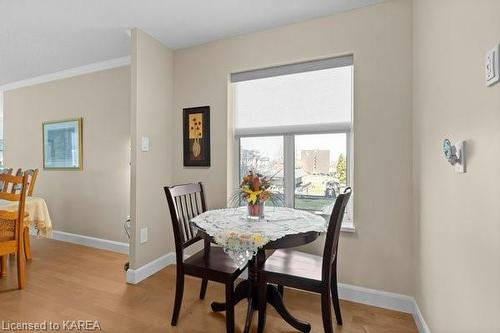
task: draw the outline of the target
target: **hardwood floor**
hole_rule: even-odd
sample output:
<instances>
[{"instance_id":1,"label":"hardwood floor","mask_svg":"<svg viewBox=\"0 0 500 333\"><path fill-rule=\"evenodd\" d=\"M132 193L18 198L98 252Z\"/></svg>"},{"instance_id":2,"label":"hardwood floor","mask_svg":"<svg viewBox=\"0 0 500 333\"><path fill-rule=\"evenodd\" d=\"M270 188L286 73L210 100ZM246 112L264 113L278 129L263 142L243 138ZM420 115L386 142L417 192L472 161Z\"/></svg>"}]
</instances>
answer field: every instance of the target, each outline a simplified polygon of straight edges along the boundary
<instances>
[{"instance_id":1,"label":"hardwood floor","mask_svg":"<svg viewBox=\"0 0 500 333\"><path fill-rule=\"evenodd\" d=\"M224 301L224 289L222 285L210 282L205 300L201 302L198 297L201 280L187 277L183 303L177 328L169 326L175 290L175 267L170 266L137 285L126 285L123 265L127 260L127 256L115 253L47 239L34 240L32 242L33 261L26 264L27 284L23 291L16 290L17 284L14 258L10 258L8 275L0 279L0 320L15 322L36 322L49 321L60 323L64 320L98 320L103 332L163 332L225 332L225 315L210 312L210 303L214 300ZM341 300L344 323L343 327L337 326L335 332L350 333L413 333L418 331L411 315ZM299 318L312 322L312 332L323 332L319 296L286 288L285 301L290 311ZM272 308L268 308L266 332L295 332L292 328L285 323ZM244 322L246 307L245 302L241 302L235 309L236 332L241 332ZM253 332L256 328L256 316L254 316Z\"/></svg>"}]
</instances>

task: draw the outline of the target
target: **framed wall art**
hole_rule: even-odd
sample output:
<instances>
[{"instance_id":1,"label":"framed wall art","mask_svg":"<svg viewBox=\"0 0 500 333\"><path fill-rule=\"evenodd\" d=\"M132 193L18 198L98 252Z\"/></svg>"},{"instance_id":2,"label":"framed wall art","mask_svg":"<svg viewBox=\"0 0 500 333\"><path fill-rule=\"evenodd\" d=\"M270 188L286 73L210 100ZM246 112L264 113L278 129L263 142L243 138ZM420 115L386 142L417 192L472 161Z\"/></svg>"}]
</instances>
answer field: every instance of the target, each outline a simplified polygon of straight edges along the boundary
<instances>
[{"instance_id":1,"label":"framed wall art","mask_svg":"<svg viewBox=\"0 0 500 333\"><path fill-rule=\"evenodd\" d=\"M183 154L184 166L199 166L206 167L210 166L210 107L208 106L188 108L183 109Z\"/></svg>"},{"instance_id":2,"label":"framed wall art","mask_svg":"<svg viewBox=\"0 0 500 333\"><path fill-rule=\"evenodd\" d=\"M43 123L43 165L45 170L82 170L83 166L82 118L69 120L48 122Z\"/></svg>"}]
</instances>

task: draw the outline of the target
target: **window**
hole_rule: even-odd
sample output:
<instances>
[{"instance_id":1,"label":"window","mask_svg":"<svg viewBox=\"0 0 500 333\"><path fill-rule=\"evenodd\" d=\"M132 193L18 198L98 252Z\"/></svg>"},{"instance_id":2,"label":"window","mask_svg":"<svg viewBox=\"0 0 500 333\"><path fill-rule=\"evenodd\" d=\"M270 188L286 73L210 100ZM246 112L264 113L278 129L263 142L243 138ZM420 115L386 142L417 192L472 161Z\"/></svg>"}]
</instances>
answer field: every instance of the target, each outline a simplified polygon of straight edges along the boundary
<instances>
[{"instance_id":1,"label":"window","mask_svg":"<svg viewBox=\"0 0 500 333\"><path fill-rule=\"evenodd\" d=\"M283 194L285 206L301 209L325 216L330 216L337 195L352 184L352 128L353 68L352 57L341 57L231 74L234 108L234 127L236 152L235 165L236 185L247 170L254 170L272 178L273 189ZM352 208L348 207L344 222L347 227L352 224Z\"/></svg>"},{"instance_id":2,"label":"window","mask_svg":"<svg viewBox=\"0 0 500 333\"><path fill-rule=\"evenodd\" d=\"M264 175L272 179L271 184L271 190L280 193L284 196L284 180L283 176L284 172L284 153L283 149L284 145L283 136L276 136L264 137L260 136L258 137L244 137L240 138L240 153L239 172L240 178L251 170L257 170ZM272 203L268 201L267 205L272 205Z\"/></svg>"}]
</instances>

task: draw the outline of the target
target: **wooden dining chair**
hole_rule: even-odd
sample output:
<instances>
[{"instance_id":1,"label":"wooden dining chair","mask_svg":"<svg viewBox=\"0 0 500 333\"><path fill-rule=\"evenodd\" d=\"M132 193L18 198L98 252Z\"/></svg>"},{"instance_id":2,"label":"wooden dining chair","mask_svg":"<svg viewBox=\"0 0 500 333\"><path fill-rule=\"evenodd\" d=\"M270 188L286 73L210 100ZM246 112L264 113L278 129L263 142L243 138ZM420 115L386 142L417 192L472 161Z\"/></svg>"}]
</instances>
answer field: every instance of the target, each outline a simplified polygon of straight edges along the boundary
<instances>
[{"instance_id":1,"label":"wooden dining chair","mask_svg":"<svg viewBox=\"0 0 500 333\"><path fill-rule=\"evenodd\" d=\"M27 196L32 196L39 171L39 169L27 169L23 171L20 167L16 172L16 176L21 176L25 174L28 176L27 186L28 186L27 192ZM14 186L11 188L11 192L14 193L18 192L20 190L20 186L18 185L19 186Z\"/></svg>"},{"instance_id":2,"label":"wooden dining chair","mask_svg":"<svg viewBox=\"0 0 500 333\"><path fill-rule=\"evenodd\" d=\"M29 170L25 170L25 174L29 175L28 176L28 185L27 196L28 196L32 197L35 186L37 178L39 171L39 169L27 169Z\"/></svg>"},{"instance_id":3,"label":"wooden dining chair","mask_svg":"<svg viewBox=\"0 0 500 333\"><path fill-rule=\"evenodd\" d=\"M33 193L36 181L40 169L28 169L24 171L20 168L16 171L16 176L20 176L27 175L27 196L31 197ZM31 247L29 228L27 224L25 224L23 233L24 241L24 250L25 256L27 260L32 260ZM11 185L11 193L16 193L20 192L21 188L20 184L16 185Z\"/></svg>"},{"instance_id":4,"label":"wooden dining chair","mask_svg":"<svg viewBox=\"0 0 500 333\"><path fill-rule=\"evenodd\" d=\"M0 258L0 273L7 269L7 255L16 254L17 261L18 281L18 288L23 290L25 283L25 259L23 255L23 226L25 214L25 207L27 176L16 176L0 174L0 182L9 183L15 186L19 184L23 187L19 194L15 194L6 192L0 192L0 199L14 202L18 202L18 211L12 211L0 210Z\"/></svg>"},{"instance_id":5,"label":"wooden dining chair","mask_svg":"<svg viewBox=\"0 0 500 333\"><path fill-rule=\"evenodd\" d=\"M258 332L263 332L265 323L267 284L270 283L279 285L282 292L282 285L321 294L321 303L323 324L325 333L333 333L331 313L331 305L333 304L338 325L342 325L342 321L337 284L337 253L341 226L347 204L352 193L351 188L346 188L345 192L337 197L330 219L326 236L323 256L317 256L289 249L275 251L265 262L260 274L259 295L259 313Z\"/></svg>"},{"instance_id":6,"label":"wooden dining chair","mask_svg":"<svg viewBox=\"0 0 500 333\"><path fill-rule=\"evenodd\" d=\"M175 242L176 256L176 291L171 325L176 326L182 302L184 286L184 276L188 275L201 278L202 282L199 298L204 299L209 280L225 284L226 306L226 329L228 333L234 332L234 282L242 271L228 255L219 247L212 247L209 240L199 237L189 222L192 218L206 211L206 205L204 191L202 183L188 184L164 187L170 212ZM204 240L204 248L184 260L184 250L195 243Z\"/></svg>"},{"instance_id":7,"label":"wooden dining chair","mask_svg":"<svg viewBox=\"0 0 500 333\"><path fill-rule=\"evenodd\" d=\"M0 174L3 174L12 175L13 169L14 168L5 168L7 169L2 169L0 172ZM0 191L5 192L8 190L8 183L6 183L0 182Z\"/></svg>"}]
</instances>

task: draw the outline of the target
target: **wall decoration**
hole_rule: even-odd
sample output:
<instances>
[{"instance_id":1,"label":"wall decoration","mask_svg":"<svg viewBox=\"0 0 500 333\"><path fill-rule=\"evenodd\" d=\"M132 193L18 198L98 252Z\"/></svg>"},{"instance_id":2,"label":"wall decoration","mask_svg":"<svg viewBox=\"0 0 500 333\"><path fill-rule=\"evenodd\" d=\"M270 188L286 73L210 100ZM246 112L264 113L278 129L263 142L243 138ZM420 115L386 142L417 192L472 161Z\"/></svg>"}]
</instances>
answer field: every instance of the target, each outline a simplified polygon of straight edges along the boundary
<instances>
[{"instance_id":1,"label":"wall decoration","mask_svg":"<svg viewBox=\"0 0 500 333\"><path fill-rule=\"evenodd\" d=\"M183 108L183 136L184 166L210 166L210 106L202 106L204 107Z\"/></svg>"},{"instance_id":2,"label":"wall decoration","mask_svg":"<svg viewBox=\"0 0 500 333\"><path fill-rule=\"evenodd\" d=\"M43 163L44 169L51 170L82 170L83 166L82 118L69 120L49 122L43 123Z\"/></svg>"},{"instance_id":3,"label":"wall decoration","mask_svg":"<svg viewBox=\"0 0 500 333\"><path fill-rule=\"evenodd\" d=\"M455 167L455 171L458 173L466 173L465 166L465 141L460 141L452 144L448 138L443 141L443 152L447 160L451 165Z\"/></svg>"}]
</instances>

